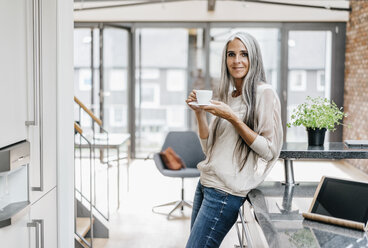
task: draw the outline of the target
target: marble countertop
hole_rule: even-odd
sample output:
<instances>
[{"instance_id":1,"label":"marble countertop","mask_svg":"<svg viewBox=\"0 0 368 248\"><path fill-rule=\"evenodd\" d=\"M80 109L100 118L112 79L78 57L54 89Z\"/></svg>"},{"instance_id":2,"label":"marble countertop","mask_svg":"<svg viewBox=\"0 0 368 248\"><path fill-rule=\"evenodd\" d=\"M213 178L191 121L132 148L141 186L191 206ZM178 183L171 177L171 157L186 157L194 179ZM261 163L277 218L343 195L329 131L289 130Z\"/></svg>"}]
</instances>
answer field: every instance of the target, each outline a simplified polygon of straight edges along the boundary
<instances>
[{"instance_id":1,"label":"marble countertop","mask_svg":"<svg viewBox=\"0 0 368 248\"><path fill-rule=\"evenodd\" d=\"M306 220L302 217L302 213L308 211L318 183L314 182L309 183L307 182L294 186L287 186L283 185L279 182L265 182L248 194L249 198L254 208L256 217L264 233L270 248L277 247L283 248L292 247L306 247L310 248L317 247L327 248L344 247L350 248L359 247L368 247L368 234L364 232L332 225Z\"/></svg>"},{"instance_id":2,"label":"marble countertop","mask_svg":"<svg viewBox=\"0 0 368 248\"><path fill-rule=\"evenodd\" d=\"M349 147L342 142L325 142L324 146L310 146L306 143L300 143L286 142L283 146L279 157L285 159L307 159L311 158L316 159L368 159L368 147Z\"/></svg>"}]
</instances>

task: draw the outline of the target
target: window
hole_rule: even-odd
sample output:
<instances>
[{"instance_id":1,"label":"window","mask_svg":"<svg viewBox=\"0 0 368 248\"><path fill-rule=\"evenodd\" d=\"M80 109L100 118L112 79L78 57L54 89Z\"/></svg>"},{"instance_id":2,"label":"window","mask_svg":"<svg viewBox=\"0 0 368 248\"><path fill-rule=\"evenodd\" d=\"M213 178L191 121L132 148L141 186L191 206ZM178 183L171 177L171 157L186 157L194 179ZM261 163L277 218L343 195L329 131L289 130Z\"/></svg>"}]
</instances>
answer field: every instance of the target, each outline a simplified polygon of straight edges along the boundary
<instances>
[{"instance_id":1,"label":"window","mask_svg":"<svg viewBox=\"0 0 368 248\"><path fill-rule=\"evenodd\" d=\"M81 127L92 127L92 122L91 118L86 112L82 111L81 116L81 124L80 122Z\"/></svg>"},{"instance_id":2,"label":"window","mask_svg":"<svg viewBox=\"0 0 368 248\"><path fill-rule=\"evenodd\" d=\"M317 91L322 91L322 93L325 89L325 71L320 71L322 70L318 71L317 72L317 87L316 85Z\"/></svg>"},{"instance_id":3,"label":"window","mask_svg":"<svg viewBox=\"0 0 368 248\"><path fill-rule=\"evenodd\" d=\"M142 156L147 157L146 152L159 151L168 130L175 130L187 128L188 123L187 118L189 109L186 105L185 101L187 94L188 85L192 79L189 75L191 71L196 69L200 63L196 59L201 52L196 47L198 43L202 44L200 36L204 36L198 29L184 28L168 28L164 27L148 28L139 28L135 30L136 38L136 52L137 56L136 81L136 100L135 104L136 110L136 131L135 135L136 145L136 152Z\"/></svg>"},{"instance_id":4,"label":"window","mask_svg":"<svg viewBox=\"0 0 368 248\"><path fill-rule=\"evenodd\" d=\"M167 109L167 123L170 128L182 128L184 129L186 123L185 122L185 113L186 109L182 107L184 106L178 106L176 107Z\"/></svg>"},{"instance_id":5,"label":"window","mask_svg":"<svg viewBox=\"0 0 368 248\"><path fill-rule=\"evenodd\" d=\"M114 127L122 127L124 124L124 115L124 111L121 107L115 106L111 106L110 109L110 125Z\"/></svg>"},{"instance_id":6,"label":"window","mask_svg":"<svg viewBox=\"0 0 368 248\"><path fill-rule=\"evenodd\" d=\"M306 71L302 70L293 70L289 71L290 90L293 91L305 91L306 89Z\"/></svg>"},{"instance_id":7,"label":"window","mask_svg":"<svg viewBox=\"0 0 368 248\"><path fill-rule=\"evenodd\" d=\"M321 30L288 30L290 40L292 40L288 47L288 73L287 110L287 116L290 117L292 113L292 109L288 106L296 106L303 103L308 95L314 97L327 95L329 93L325 91L330 84L326 77L326 84L320 81L320 86L325 85L324 89L318 86L318 78L323 75L316 75L320 72L325 72L328 76L331 66L331 31ZM286 128L286 142L305 142L307 139L307 134L304 127L298 127Z\"/></svg>"},{"instance_id":8,"label":"window","mask_svg":"<svg viewBox=\"0 0 368 248\"><path fill-rule=\"evenodd\" d=\"M142 69L142 72L141 79L148 80L155 80L159 79L160 75L160 71L157 69ZM137 70L136 73L137 73L136 77L139 78L139 70Z\"/></svg>"},{"instance_id":9,"label":"window","mask_svg":"<svg viewBox=\"0 0 368 248\"><path fill-rule=\"evenodd\" d=\"M278 74L276 69L271 69L273 70L266 70L266 80L268 84L271 84L274 89L277 90L277 80L278 80L277 78Z\"/></svg>"},{"instance_id":10,"label":"window","mask_svg":"<svg viewBox=\"0 0 368 248\"><path fill-rule=\"evenodd\" d=\"M102 87L104 96L102 99L105 113L103 116L104 128L111 133L119 133L128 131L127 124L127 105L128 101L127 97L128 79L128 43L128 31L124 29L111 27L105 27L102 32L103 36L102 44L103 52L99 58L103 60L102 66L104 79L102 81L103 85L94 89L98 91ZM98 95L96 99L100 99Z\"/></svg>"},{"instance_id":11,"label":"window","mask_svg":"<svg viewBox=\"0 0 368 248\"><path fill-rule=\"evenodd\" d=\"M329 95L331 84L331 74L338 75L334 77L339 86L343 80L341 70L335 71L336 66L331 69L331 58L343 44L341 39L335 40L341 45L332 47L332 41L343 33L333 34L336 27L344 28L346 24L332 23L317 23L313 24L293 23L272 23L268 24L236 23L211 23L209 26L205 23L185 24L162 24L138 25L132 32L120 28L104 27L102 45L100 43L98 26L85 29L85 23L76 29L74 36L75 56L75 95L88 105L92 106L96 114L100 113L99 91L109 92L111 96L103 98L103 116L106 129L113 133L128 132L127 126L120 127L122 121L127 124L128 84L128 68L135 71L135 91L134 102L131 102L130 111L134 112L136 117L133 121L137 131L131 134L136 154L146 156L145 152L151 152L160 149L167 131L196 128L193 112L185 105L188 89L207 87L215 89L220 81L221 71L221 55L226 40L233 32L244 31L254 36L260 44L267 81L276 89L287 89L281 99L288 116L291 109L286 106L302 104L306 95ZM304 137L293 127L285 130L287 141L305 141ZM128 58L130 48L135 53L135 66L130 64ZM91 86L91 57L93 53L95 75ZM103 56L102 87L100 84L99 63ZM135 35L135 44L129 44L130 35ZM281 52L282 43L286 45L287 53ZM287 37L281 34L282 27L287 31ZM100 54L100 44L103 48L104 53ZM110 110L117 107L123 108L123 110ZM198 70L202 70L201 77L198 76ZM91 54L91 44L95 50ZM306 131L299 127L303 135ZM288 61L286 66L281 61ZM337 60L337 64L341 65L341 61ZM183 112L180 106L185 107ZM175 118L175 114L181 115Z\"/></svg>"},{"instance_id":12,"label":"window","mask_svg":"<svg viewBox=\"0 0 368 248\"><path fill-rule=\"evenodd\" d=\"M157 84L149 83L145 83L143 84L142 85L142 107L147 107L158 106L160 102L159 100L160 98L159 85Z\"/></svg>"},{"instance_id":13,"label":"window","mask_svg":"<svg viewBox=\"0 0 368 248\"><path fill-rule=\"evenodd\" d=\"M168 91L185 91L186 80L185 70L167 70L167 77L166 86Z\"/></svg>"},{"instance_id":14,"label":"window","mask_svg":"<svg viewBox=\"0 0 368 248\"><path fill-rule=\"evenodd\" d=\"M110 88L110 90L115 91L122 91L126 90L127 84L127 73L126 69L110 69L108 73L108 77Z\"/></svg>"},{"instance_id":15,"label":"window","mask_svg":"<svg viewBox=\"0 0 368 248\"><path fill-rule=\"evenodd\" d=\"M91 77L91 73L90 69L80 69L79 72L79 89L82 91L87 91L91 90L91 86L92 82Z\"/></svg>"}]
</instances>

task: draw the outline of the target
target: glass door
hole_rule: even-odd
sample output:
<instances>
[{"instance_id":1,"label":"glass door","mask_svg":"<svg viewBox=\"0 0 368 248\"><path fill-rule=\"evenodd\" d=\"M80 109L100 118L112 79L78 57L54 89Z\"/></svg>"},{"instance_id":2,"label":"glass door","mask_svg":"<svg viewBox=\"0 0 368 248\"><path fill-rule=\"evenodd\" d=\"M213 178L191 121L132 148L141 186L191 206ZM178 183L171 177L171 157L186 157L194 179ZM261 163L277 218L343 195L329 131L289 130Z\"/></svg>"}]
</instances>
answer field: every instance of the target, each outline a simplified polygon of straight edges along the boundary
<instances>
[{"instance_id":1,"label":"glass door","mask_svg":"<svg viewBox=\"0 0 368 248\"><path fill-rule=\"evenodd\" d=\"M99 116L99 103L98 99L99 85L99 29L95 27L76 27L74 30L74 95L89 109L97 116ZM82 113L79 119L79 112L77 106L75 106L75 120L80 119L81 123L80 124L82 128L86 128L88 133L92 127L91 119L86 113Z\"/></svg>"},{"instance_id":2,"label":"glass door","mask_svg":"<svg viewBox=\"0 0 368 248\"><path fill-rule=\"evenodd\" d=\"M130 29L117 26L99 24L92 27L76 27L74 34L75 68L75 94L96 116L102 120L102 126L109 134L110 141L118 134L128 132L128 100L129 70L128 66L129 56L128 49L130 33ZM110 171L109 166L117 164L117 151L110 148L108 152L105 150L95 148L92 152L93 174L93 185L99 185L93 189L94 197L94 205L99 212L107 218L109 215L109 202L114 206L117 205L117 198L113 197L109 200L109 196L116 196L117 187L112 186L118 185L116 177L110 177L111 173L117 175L115 165ZM87 136L92 143L98 143L107 144L107 136L97 124L92 125L91 119L83 110L80 118L83 131L83 135ZM83 181L78 178L88 174L82 173L90 169L83 156L80 168L80 170L76 170L77 180ZM76 120L78 120L79 108L76 108ZM110 193L109 189L115 190Z\"/></svg>"},{"instance_id":3,"label":"glass door","mask_svg":"<svg viewBox=\"0 0 368 248\"><path fill-rule=\"evenodd\" d=\"M288 66L287 75L288 79L287 90L287 122L290 122L290 118L293 111L298 105L304 102L307 96L316 97L320 96L330 98L331 76L331 68L332 38L331 31L288 30ZM286 142L306 142L307 138L307 133L304 127L300 126L301 127L295 127L287 128L286 137ZM327 132L326 140L328 141L328 134Z\"/></svg>"},{"instance_id":4,"label":"glass door","mask_svg":"<svg viewBox=\"0 0 368 248\"><path fill-rule=\"evenodd\" d=\"M135 113L135 126L136 130L135 137L136 157L145 157L152 152L156 152L160 150L167 132L172 131L179 131L191 129L191 123L193 120L191 113L185 102L189 91L195 88L200 89L205 87L204 82L204 42L203 29L195 28L167 28L155 27L153 28L142 28L136 29L136 42L135 46L137 51L136 62Z\"/></svg>"},{"instance_id":5,"label":"glass door","mask_svg":"<svg viewBox=\"0 0 368 248\"><path fill-rule=\"evenodd\" d=\"M128 133L128 91L129 69L128 65L129 57L128 48L130 29L126 28L106 25L103 26L103 52L102 56L103 70L103 83L100 87L100 94L99 96L101 108L103 109L101 116L104 124L104 128L108 130L109 133Z\"/></svg>"}]
</instances>

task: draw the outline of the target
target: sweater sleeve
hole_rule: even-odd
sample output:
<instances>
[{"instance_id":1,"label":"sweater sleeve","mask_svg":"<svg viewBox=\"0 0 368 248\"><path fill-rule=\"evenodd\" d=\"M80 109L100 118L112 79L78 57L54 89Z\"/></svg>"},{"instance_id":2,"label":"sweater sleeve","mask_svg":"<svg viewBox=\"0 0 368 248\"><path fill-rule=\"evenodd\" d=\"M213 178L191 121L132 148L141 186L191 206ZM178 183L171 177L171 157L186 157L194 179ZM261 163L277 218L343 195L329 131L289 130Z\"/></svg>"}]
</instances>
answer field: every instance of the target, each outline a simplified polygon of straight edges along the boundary
<instances>
[{"instance_id":1,"label":"sweater sleeve","mask_svg":"<svg viewBox=\"0 0 368 248\"><path fill-rule=\"evenodd\" d=\"M208 138L204 139L201 139L200 137L200 143L204 154L207 154L207 146Z\"/></svg>"},{"instance_id":2,"label":"sweater sleeve","mask_svg":"<svg viewBox=\"0 0 368 248\"><path fill-rule=\"evenodd\" d=\"M278 158L281 149L283 137L282 125L281 120L281 109L280 102L276 93L272 88L267 88L260 94L260 98L258 102L258 106L256 108L256 125L255 129L258 135L254 141L251 145L250 148L262 158L267 161L270 161Z\"/></svg>"}]
</instances>

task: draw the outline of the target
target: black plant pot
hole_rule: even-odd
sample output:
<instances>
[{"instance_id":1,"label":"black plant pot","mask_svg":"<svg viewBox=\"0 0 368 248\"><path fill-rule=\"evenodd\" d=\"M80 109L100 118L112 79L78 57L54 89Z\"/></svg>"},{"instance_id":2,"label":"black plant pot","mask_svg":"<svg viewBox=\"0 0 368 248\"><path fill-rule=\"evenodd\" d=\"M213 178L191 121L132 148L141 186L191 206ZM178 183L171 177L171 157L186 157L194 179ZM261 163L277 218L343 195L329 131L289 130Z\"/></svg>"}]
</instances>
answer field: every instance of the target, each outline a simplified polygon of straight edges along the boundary
<instances>
[{"instance_id":1,"label":"black plant pot","mask_svg":"<svg viewBox=\"0 0 368 248\"><path fill-rule=\"evenodd\" d=\"M308 145L311 146L323 146L324 142L325 135L326 129L327 128L323 128L321 129L317 128L313 130L312 128L307 128L308 136Z\"/></svg>"}]
</instances>

